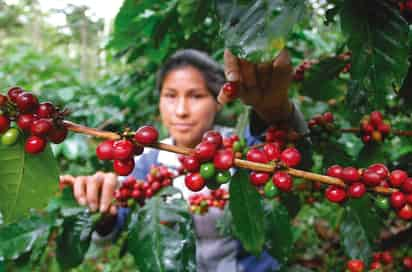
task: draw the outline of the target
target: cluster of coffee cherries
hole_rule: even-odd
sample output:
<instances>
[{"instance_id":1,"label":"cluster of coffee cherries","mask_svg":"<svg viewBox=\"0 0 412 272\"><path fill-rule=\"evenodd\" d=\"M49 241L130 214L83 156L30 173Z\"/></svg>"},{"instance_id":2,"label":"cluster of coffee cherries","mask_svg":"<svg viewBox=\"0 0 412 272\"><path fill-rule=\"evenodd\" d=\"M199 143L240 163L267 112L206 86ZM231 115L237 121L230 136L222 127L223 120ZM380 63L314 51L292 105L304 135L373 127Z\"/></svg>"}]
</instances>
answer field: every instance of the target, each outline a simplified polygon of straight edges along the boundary
<instances>
[{"instance_id":1,"label":"cluster of coffee cherries","mask_svg":"<svg viewBox=\"0 0 412 272\"><path fill-rule=\"evenodd\" d=\"M383 251L381 252L375 252L373 255L373 261L370 263L368 271L393 271L394 257L390 251ZM361 260L357 259L352 259L347 262L347 270L350 272L364 272L366 267L365 263ZM404 271L412 271L412 257L408 256L404 256L402 259L402 264Z\"/></svg>"},{"instance_id":2,"label":"cluster of coffee cherries","mask_svg":"<svg viewBox=\"0 0 412 272\"><path fill-rule=\"evenodd\" d=\"M388 121L385 121L381 112L377 111L373 111L369 116L364 116L361 121L360 126L360 135L362 140L365 144L373 142L381 143L389 134L391 130L391 127Z\"/></svg>"},{"instance_id":3,"label":"cluster of coffee cherries","mask_svg":"<svg viewBox=\"0 0 412 272\"><path fill-rule=\"evenodd\" d=\"M223 210L229 198L229 194L227 190L220 188L221 189L214 190L209 193L200 193L194 194L189 197L190 211L195 214L202 214L207 213L210 207L218 208Z\"/></svg>"},{"instance_id":4,"label":"cluster of coffee cherries","mask_svg":"<svg viewBox=\"0 0 412 272\"><path fill-rule=\"evenodd\" d=\"M312 141L317 143L329 141L332 138L338 139L341 135L340 128L334 121L334 114L330 112L326 112L321 115L316 115L308 121L308 126L310 130L310 136Z\"/></svg>"},{"instance_id":5,"label":"cluster of coffee cherries","mask_svg":"<svg viewBox=\"0 0 412 272\"><path fill-rule=\"evenodd\" d=\"M380 186L388 188L390 187L399 189L390 195L389 199L383 196L378 196L376 199L376 203L378 207L385 210L392 206L395 210L399 218L406 220L412 220L412 180L405 171L397 169L390 172L384 164L376 163L365 169L358 169L354 167L343 167L338 165L334 165L328 168L327 175L341 179L347 184L347 189L333 185L328 187L325 192L326 197L330 202L340 203L344 201L349 197L354 198L360 198L366 193L367 187L373 187Z\"/></svg>"},{"instance_id":6,"label":"cluster of coffee cherries","mask_svg":"<svg viewBox=\"0 0 412 272\"><path fill-rule=\"evenodd\" d=\"M337 58L346 62L348 62L341 71L341 73L348 73L350 71L351 67L351 63L349 62L351 58L352 54L349 50L348 52L345 52L337 56Z\"/></svg>"},{"instance_id":7,"label":"cluster of coffee cherries","mask_svg":"<svg viewBox=\"0 0 412 272\"><path fill-rule=\"evenodd\" d=\"M9 89L7 95L0 95L0 127L1 141L3 145L12 145L17 142L19 136L22 132L26 136L24 148L27 153L34 154L41 153L45 148L48 141L58 144L64 141L68 133L67 129L62 122L66 113L62 112L51 103L47 102L39 103L38 98L33 93L26 91L19 87L14 87ZM12 121L15 121L17 127L12 127Z\"/></svg>"},{"instance_id":8,"label":"cluster of coffee cherries","mask_svg":"<svg viewBox=\"0 0 412 272\"><path fill-rule=\"evenodd\" d=\"M304 75L306 70L310 69L312 66L312 65L317 63L317 61L309 60L304 60L295 70L294 77L293 75L293 80L297 82L302 82L304 79Z\"/></svg>"},{"instance_id":9,"label":"cluster of coffee cherries","mask_svg":"<svg viewBox=\"0 0 412 272\"><path fill-rule=\"evenodd\" d=\"M124 135L124 138L116 141L112 140L106 140L102 142L98 145L96 149L96 153L97 157L101 160L113 160L113 168L116 173L121 176L126 176L130 174L133 170L135 166L134 156L142 154L144 150L144 145L152 144L158 141L158 132L154 127L150 126L142 126L135 132L134 137L129 137L128 135Z\"/></svg>"},{"instance_id":10,"label":"cluster of coffee cherries","mask_svg":"<svg viewBox=\"0 0 412 272\"><path fill-rule=\"evenodd\" d=\"M164 166L152 166L150 171L147 175L145 181L140 181L136 180L133 176L129 176L124 180L119 188L115 192L115 198L118 203L123 207L127 207L129 205L129 201L133 199L137 203L144 206L145 199L151 198L154 194L164 187L171 186L172 182L175 177L175 173L174 173Z\"/></svg>"},{"instance_id":11,"label":"cluster of coffee cherries","mask_svg":"<svg viewBox=\"0 0 412 272\"><path fill-rule=\"evenodd\" d=\"M287 127L289 126L285 123L280 123L280 124L276 126L272 126L267 129L265 133L265 142L268 143L274 143L279 144L282 148L288 144L293 145L296 141L300 139L301 135L300 135L295 131Z\"/></svg>"}]
</instances>

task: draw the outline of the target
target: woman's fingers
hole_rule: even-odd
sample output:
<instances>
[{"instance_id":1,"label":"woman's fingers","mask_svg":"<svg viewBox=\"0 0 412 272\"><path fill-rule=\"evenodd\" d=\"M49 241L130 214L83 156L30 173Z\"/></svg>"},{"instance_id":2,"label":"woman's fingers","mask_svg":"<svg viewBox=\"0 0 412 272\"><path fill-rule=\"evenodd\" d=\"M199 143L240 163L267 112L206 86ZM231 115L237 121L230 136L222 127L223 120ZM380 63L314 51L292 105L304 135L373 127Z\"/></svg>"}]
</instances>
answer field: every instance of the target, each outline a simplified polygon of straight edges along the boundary
<instances>
[{"instance_id":1,"label":"woman's fingers","mask_svg":"<svg viewBox=\"0 0 412 272\"><path fill-rule=\"evenodd\" d=\"M91 211L94 212L99 208L99 203L100 203L99 199L100 193L100 188L102 187L103 179L102 177L98 176L94 175L96 176L91 176L87 178L87 184L86 189L87 195L87 199L88 207L89 205Z\"/></svg>"},{"instance_id":2,"label":"woman's fingers","mask_svg":"<svg viewBox=\"0 0 412 272\"><path fill-rule=\"evenodd\" d=\"M224 68L226 79L231 82L240 82L241 80L241 72L239 67L238 58L234 55L227 49L224 52Z\"/></svg>"},{"instance_id":3,"label":"woman's fingers","mask_svg":"<svg viewBox=\"0 0 412 272\"><path fill-rule=\"evenodd\" d=\"M117 177L115 174L109 173L110 174L106 174L102 177L104 178L102 185L102 189L100 201L100 212L106 212L110 211L111 214L113 212L110 206L113 199L114 193L116 189L117 185Z\"/></svg>"},{"instance_id":4,"label":"woman's fingers","mask_svg":"<svg viewBox=\"0 0 412 272\"><path fill-rule=\"evenodd\" d=\"M74 195L79 204L83 205L87 205L86 190L87 177L83 176L80 176L76 178L75 179L73 183L73 189Z\"/></svg>"}]
</instances>

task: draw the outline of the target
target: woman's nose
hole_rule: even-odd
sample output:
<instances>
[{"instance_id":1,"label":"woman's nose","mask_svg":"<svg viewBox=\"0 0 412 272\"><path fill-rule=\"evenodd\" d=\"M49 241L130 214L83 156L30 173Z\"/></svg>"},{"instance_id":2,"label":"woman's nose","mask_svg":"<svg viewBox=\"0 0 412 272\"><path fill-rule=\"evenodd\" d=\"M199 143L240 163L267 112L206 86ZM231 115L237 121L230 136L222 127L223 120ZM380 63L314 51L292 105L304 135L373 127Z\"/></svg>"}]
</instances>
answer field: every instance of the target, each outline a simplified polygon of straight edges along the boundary
<instances>
[{"instance_id":1,"label":"woman's nose","mask_svg":"<svg viewBox=\"0 0 412 272\"><path fill-rule=\"evenodd\" d=\"M189 107L188 100L185 98L183 97L178 99L178 102L176 106L176 115L180 117L183 117L188 115L189 113Z\"/></svg>"}]
</instances>

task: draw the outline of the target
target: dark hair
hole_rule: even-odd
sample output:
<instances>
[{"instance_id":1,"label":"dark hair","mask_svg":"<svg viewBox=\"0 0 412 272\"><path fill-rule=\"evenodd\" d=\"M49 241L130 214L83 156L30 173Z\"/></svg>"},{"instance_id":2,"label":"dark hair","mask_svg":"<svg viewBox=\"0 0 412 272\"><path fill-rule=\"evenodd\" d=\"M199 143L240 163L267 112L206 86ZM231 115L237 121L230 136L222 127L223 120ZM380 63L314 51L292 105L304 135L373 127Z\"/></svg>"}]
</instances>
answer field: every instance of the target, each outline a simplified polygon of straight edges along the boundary
<instances>
[{"instance_id":1,"label":"dark hair","mask_svg":"<svg viewBox=\"0 0 412 272\"><path fill-rule=\"evenodd\" d=\"M197 69L203 76L207 87L213 96L216 98L222 85L224 84L225 80L224 72L222 68L219 63L214 60L205 53L198 50L192 49L185 49L183 50L179 50L168 59L163 66L157 73L156 86L157 89L160 93L163 83L164 79L168 73L176 69L191 66Z\"/></svg>"}]
</instances>

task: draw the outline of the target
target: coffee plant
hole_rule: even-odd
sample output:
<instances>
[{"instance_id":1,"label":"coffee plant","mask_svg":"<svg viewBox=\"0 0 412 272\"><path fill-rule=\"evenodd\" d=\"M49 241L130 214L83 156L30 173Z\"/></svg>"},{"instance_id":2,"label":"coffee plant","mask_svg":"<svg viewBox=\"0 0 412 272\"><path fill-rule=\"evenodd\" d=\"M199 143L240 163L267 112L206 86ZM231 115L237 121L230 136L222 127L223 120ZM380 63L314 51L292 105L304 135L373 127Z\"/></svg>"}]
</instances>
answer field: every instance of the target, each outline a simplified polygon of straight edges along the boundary
<instances>
[{"instance_id":1,"label":"coffee plant","mask_svg":"<svg viewBox=\"0 0 412 272\"><path fill-rule=\"evenodd\" d=\"M68 109L60 109L50 102L39 101L36 95L19 87L13 87L0 94L0 198L0 269L14 270L34 268L45 260L50 244L54 243L56 261L62 270L71 269L83 264L95 230L101 232L101 223L114 218L90 210L76 203L70 184L58 184L58 167L49 145L62 143L70 131L104 139L96 148L97 159L112 162L113 171L121 176L128 176L135 166L134 156L142 154L146 146L180 154L181 167L176 171L163 166L154 166L143 182L127 177L116 191L111 204L121 209L129 209L124 229L115 231L118 259L130 254L138 271L196 271L195 237L192 216L202 216L212 209L224 209L224 216L218 225L221 231L238 239L247 251L258 256L264 250L280 262L282 271L408 271L412 269L411 227L412 213L412 188L410 112L406 109L411 105L410 32L409 24L412 20L412 1L379 0L329 0L316 3L324 12L324 24L338 26L345 37L334 52L326 51L314 58L293 59L296 67L290 94L305 115L309 129L307 133L298 133L282 123L267 128L260 144L248 146L241 129L229 137L224 137L215 131L208 131L194 149L181 148L159 142L159 132L154 126L144 125L134 131L129 128L113 132L88 127L71 122ZM225 46L239 57L260 63L273 59L282 49L298 50L299 30L308 26L315 10L313 1L292 0L270 1L178 1L169 7L147 1L125 0L115 22L115 33L111 46L128 55L128 61L133 62L139 56L159 54L159 61L174 50L173 41L165 38L168 32L178 29L180 24L191 24L182 38L189 46L191 41L202 38L195 33L212 19L219 22L219 32ZM156 35L136 45L137 35L143 28L142 11L162 9L163 22L149 16ZM175 177L183 175L187 189L196 192L208 187L211 194L196 193L186 202L180 192L171 186ZM239 95L237 82L227 82L222 90L233 99ZM166 20L169 11L181 14L177 22ZM308 254L308 249L315 246L324 255ZM135 33L127 32L127 24L134 25ZM218 30L210 27L210 35L216 34ZM316 245L305 243L312 240L319 241ZM161 43L166 50L155 50Z\"/></svg>"}]
</instances>

